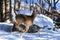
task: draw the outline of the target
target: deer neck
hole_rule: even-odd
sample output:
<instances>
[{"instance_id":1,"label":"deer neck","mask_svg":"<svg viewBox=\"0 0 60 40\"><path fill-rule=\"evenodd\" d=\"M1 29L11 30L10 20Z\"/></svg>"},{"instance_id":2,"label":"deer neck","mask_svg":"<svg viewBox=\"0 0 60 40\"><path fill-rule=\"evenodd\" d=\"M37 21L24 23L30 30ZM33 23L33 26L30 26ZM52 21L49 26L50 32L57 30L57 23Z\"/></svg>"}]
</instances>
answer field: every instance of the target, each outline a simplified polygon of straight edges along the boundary
<instances>
[{"instance_id":1,"label":"deer neck","mask_svg":"<svg viewBox=\"0 0 60 40\"><path fill-rule=\"evenodd\" d=\"M37 14L35 13L37 12L33 12L32 15L32 19L34 20Z\"/></svg>"}]
</instances>

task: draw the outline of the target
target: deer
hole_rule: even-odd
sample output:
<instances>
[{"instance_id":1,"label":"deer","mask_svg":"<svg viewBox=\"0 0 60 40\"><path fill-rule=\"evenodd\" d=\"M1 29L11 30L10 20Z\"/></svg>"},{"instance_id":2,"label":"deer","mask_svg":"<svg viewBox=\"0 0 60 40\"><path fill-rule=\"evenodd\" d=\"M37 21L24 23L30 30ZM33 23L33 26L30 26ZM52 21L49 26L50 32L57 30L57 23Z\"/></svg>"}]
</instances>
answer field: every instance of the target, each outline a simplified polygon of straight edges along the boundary
<instances>
[{"instance_id":1,"label":"deer","mask_svg":"<svg viewBox=\"0 0 60 40\"><path fill-rule=\"evenodd\" d=\"M31 26L32 24L33 26L33 22L37 14L39 14L37 8L38 7L35 7L31 6L31 9L33 12L31 16L20 14L16 14L16 11L15 14L16 16L15 17L16 21L14 22L13 23L13 27L17 28L19 32L20 31L23 31L21 32L27 33L29 29ZM24 30L20 25L23 23L24 23L26 27L25 28Z\"/></svg>"}]
</instances>

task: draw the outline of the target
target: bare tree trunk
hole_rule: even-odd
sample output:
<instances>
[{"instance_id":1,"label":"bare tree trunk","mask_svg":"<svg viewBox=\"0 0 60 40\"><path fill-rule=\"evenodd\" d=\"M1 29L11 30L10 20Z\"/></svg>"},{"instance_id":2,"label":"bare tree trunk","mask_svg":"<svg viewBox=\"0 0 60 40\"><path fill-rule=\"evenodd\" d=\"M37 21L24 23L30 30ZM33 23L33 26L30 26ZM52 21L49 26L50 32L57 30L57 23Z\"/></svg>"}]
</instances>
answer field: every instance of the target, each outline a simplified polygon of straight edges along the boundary
<instances>
[{"instance_id":1,"label":"bare tree trunk","mask_svg":"<svg viewBox=\"0 0 60 40\"><path fill-rule=\"evenodd\" d=\"M54 9L56 9L56 4L57 4L59 0L55 1L57 0L54 0Z\"/></svg>"},{"instance_id":2,"label":"bare tree trunk","mask_svg":"<svg viewBox=\"0 0 60 40\"><path fill-rule=\"evenodd\" d=\"M20 3L19 0L15 0L14 3L14 10L17 11L18 11L20 7Z\"/></svg>"},{"instance_id":3,"label":"bare tree trunk","mask_svg":"<svg viewBox=\"0 0 60 40\"><path fill-rule=\"evenodd\" d=\"M41 2L40 5L41 5L40 9L41 13L44 13L44 9L43 11L45 5L44 2L44 0L39 1Z\"/></svg>"},{"instance_id":4,"label":"bare tree trunk","mask_svg":"<svg viewBox=\"0 0 60 40\"><path fill-rule=\"evenodd\" d=\"M2 6L3 0L0 0L0 22L4 21L3 20L3 13L2 8L3 4Z\"/></svg>"},{"instance_id":5,"label":"bare tree trunk","mask_svg":"<svg viewBox=\"0 0 60 40\"><path fill-rule=\"evenodd\" d=\"M52 9L52 0L45 0L45 3L46 1L49 5L48 10L50 12Z\"/></svg>"},{"instance_id":6,"label":"bare tree trunk","mask_svg":"<svg viewBox=\"0 0 60 40\"><path fill-rule=\"evenodd\" d=\"M11 20L11 16L12 18L11 13L11 0L5 0L6 3L5 4L6 8L5 6L5 20L8 22L12 21Z\"/></svg>"},{"instance_id":7,"label":"bare tree trunk","mask_svg":"<svg viewBox=\"0 0 60 40\"><path fill-rule=\"evenodd\" d=\"M6 8L5 3L6 3L5 0L3 0L3 18L5 22L5 12L6 14L5 6Z\"/></svg>"}]
</instances>

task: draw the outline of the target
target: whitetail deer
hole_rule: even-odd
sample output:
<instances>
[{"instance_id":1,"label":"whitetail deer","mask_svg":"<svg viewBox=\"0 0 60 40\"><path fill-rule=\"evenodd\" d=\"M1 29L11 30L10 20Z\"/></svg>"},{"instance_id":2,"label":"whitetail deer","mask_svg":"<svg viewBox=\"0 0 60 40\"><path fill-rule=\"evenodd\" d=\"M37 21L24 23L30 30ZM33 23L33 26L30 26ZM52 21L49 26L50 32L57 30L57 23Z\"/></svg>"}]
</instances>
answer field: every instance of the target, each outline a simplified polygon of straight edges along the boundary
<instances>
[{"instance_id":1,"label":"whitetail deer","mask_svg":"<svg viewBox=\"0 0 60 40\"><path fill-rule=\"evenodd\" d=\"M31 7L33 8L33 12L31 16L20 14L16 14L16 18L15 16L16 20L16 22L14 22L14 27L18 29L18 30L26 33L26 31L27 33L29 29L33 23L33 22L35 18L38 13L38 11L36 7ZM21 24L24 23L26 27L24 31L24 29L20 27L20 23Z\"/></svg>"}]
</instances>

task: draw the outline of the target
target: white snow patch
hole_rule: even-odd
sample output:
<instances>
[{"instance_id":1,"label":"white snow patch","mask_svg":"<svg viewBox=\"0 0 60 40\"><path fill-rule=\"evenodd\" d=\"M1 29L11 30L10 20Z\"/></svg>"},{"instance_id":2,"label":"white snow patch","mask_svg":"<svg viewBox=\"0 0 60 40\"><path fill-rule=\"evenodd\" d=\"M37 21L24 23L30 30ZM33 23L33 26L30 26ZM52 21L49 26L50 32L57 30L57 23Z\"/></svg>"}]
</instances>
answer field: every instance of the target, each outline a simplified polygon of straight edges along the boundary
<instances>
[{"instance_id":1,"label":"white snow patch","mask_svg":"<svg viewBox=\"0 0 60 40\"><path fill-rule=\"evenodd\" d=\"M14 25L12 23L0 22L0 26L1 24L4 25Z\"/></svg>"},{"instance_id":2,"label":"white snow patch","mask_svg":"<svg viewBox=\"0 0 60 40\"><path fill-rule=\"evenodd\" d=\"M34 25L35 24L41 27L47 26L48 27L52 27L50 28L54 27L54 24L52 19L42 14L38 15L37 15L34 21Z\"/></svg>"}]
</instances>

